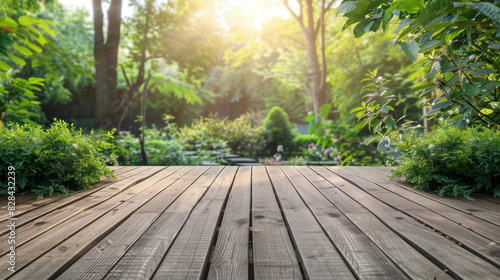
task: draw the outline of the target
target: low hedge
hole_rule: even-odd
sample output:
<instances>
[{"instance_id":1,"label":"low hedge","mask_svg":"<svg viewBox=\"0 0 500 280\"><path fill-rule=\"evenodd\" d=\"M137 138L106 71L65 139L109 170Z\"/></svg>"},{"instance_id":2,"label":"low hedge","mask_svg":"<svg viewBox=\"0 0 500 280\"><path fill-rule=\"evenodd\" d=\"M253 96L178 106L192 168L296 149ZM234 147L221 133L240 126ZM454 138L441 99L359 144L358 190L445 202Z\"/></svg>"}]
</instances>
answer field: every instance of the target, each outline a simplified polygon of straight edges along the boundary
<instances>
[{"instance_id":1,"label":"low hedge","mask_svg":"<svg viewBox=\"0 0 500 280\"><path fill-rule=\"evenodd\" d=\"M33 192L39 195L39 197L48 196L58 193L68 194L73 191L87 189L100 180L101 176L114 177L113 172L108 169L107 164L114 164L113 160L102 155L101 151L109 148L111 144L106 142L112 137L112 133L86 135L63 121L55 121L50 128L46 129L25 125L14 125L0 130L0 194L8 194L8 179L14 175L15 181L16 193ZM8 173L7 170L13 170L14 173Z\"/></svg>"}]
</instances>

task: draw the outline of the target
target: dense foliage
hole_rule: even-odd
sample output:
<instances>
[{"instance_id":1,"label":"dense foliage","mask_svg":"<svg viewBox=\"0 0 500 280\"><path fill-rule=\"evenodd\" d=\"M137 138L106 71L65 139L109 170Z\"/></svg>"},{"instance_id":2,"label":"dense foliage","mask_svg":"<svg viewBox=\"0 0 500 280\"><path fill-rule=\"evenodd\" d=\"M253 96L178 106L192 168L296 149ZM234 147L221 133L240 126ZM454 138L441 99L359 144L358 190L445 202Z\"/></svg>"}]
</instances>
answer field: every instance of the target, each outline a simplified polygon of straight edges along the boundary
<instances>
[{"instance_id":1,"label":"dense foliage","mask_svg":"<svg viewBox=\"0 0 500 280\"><path fill-rule=\"evenodd\" d=\"M431 117L437 115L451 119L458 128L472 124L500 126L500 84L499 80L500 60L499 56L500 10L498 1L487 1L479 2L440 0L425 1L399 0L377 1L362 0L358 1L343 1L338 11L348 18L344 28L355 24L353 31L355 36L359 37L370 31L376 31L380 28L389 33L391 25L397 25L396 36L391 43L400 47L415 64L415 69L421 68L417 79L422 79L421 84L413 89L431 109L426 116Z\"/></svg>"},{"instance_id":2,"label":"dense foliage","mask_svg":"<svg viewBox=\"0 0 500 280\"><path fill-rule=\"evenodd\" d=\"M40 127L16 124L11 127L2 129L0 136L0 170L6 170L10 166L15 167L16 193L31 191L41 196L49 196L58 193L68 194L73 191L87 189L100 180L101 176L114 177L112 171L105 165L114 163L113 159L108 158L102 155L103 150L111 147L107 141L111 138L112 132L105 134L95 134L85 135L73 126L61 121L55 121L51 127L45 130ZM0 194L6 194L7 186L6 171L0 174L1 185Z\"/></svg>"},{"instance_id":3,"label":"dense foliage","mask_svg":"<svg viewBox=\"0 0 500 280\"><path fill-rule=\"evenodd\" d=\"M179 129L177 136L180 142L190 151L201 150L223 150L229 148L233 152L243 156L255 156L260 154L266 142L263 135L262 129L259 124L254 124L248 114L234 120L229 120L226 118L218 118L216 115L195 120L191 126L186 126Z\"/></svg>"},{"instance_id":4,"label":"dense foliage","mask_svg":"<svg viewBox=\"0 0 500 280\"><path fill-rule=\"evenodd\" d=\"M145 130L145 150L149 166L150 165L184 165L188 164L188 159L185 154L185 149L177 140L169 139L163 130L154 127ZM140 142L138 137L129 134L127 135L116 136L113 142L114 146L106 154L117 154L117 160L120 165L135 166L142 165Z\"/></svg>"},{"instance_id":5,"label":"dense foliage","mask_svg":"<svg viewBox=\"0 0 500 280\"><path fill-rule=\"evenodd\" d=\"M417 185L420 189L436 191L440 194L469 197L472 192L490 193L500 197L500 131L495 129L477 128L458 129L453 127L440 127L430 133L423 135L413 132L405 134L403 141L395 145L403 151L400 159L401 165L394 174L396 177L405 176L407 181Z\"/></svg>"},{"instance_id":6,"label":"dense foliage","mask_svg":"<svg viewBox=\"0 0 500 280\"><path fill-rule=\"evenodd\" d=\"M268 154L272 154L276 152L279 145L283 145L283 152L290 152L292 147L293 141L295 137L295 126L291 123L287 113L284 110L277 106L274 106L268 113L264 120L263 125L264 132L266 139L266 150Z\"/></svg>"}]
</instances>

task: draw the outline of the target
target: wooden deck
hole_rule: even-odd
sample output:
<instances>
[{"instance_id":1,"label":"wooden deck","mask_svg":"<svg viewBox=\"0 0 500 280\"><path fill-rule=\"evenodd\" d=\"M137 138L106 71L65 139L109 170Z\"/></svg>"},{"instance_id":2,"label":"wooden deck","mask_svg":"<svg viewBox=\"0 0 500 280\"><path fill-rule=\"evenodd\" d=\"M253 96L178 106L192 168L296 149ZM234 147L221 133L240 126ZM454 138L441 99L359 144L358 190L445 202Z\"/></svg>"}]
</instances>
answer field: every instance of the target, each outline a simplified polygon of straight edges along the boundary
<instances>
[{"instance_id":1,"label":"wooden deck","mask_svg":"<svg viewBox=\"0 0 500 280\"><path fill-rule=\"evenodd\" d=\"M476 201L439 197L434 194L416 191L399 181L388 181L389 169L370 167L244 167L201 166L193 167L115 167L118 180L103 180L91 190L69 196L35 200L33 196L17 197L15 240L15 273L8 271L7 255L10 251L7 202L3 197L0 214L2 220L0 249L2 253L0 278L21 279L286 279L500 279L500 199L475 195Z\"/></svg>"}]
</instances>

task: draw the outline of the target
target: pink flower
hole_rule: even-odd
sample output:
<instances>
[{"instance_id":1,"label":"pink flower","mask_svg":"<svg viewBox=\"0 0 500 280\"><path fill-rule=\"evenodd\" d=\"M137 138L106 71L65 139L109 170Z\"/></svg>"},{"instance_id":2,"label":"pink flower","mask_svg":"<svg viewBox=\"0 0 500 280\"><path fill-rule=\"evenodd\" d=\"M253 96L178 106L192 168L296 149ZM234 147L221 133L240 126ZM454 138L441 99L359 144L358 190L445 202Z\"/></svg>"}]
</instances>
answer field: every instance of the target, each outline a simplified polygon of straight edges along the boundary
<instances>
[{"instance_id":1,"label":"pink flower","mask_svg":"<svg viewBox=\"0 0 500 280\"><path fill-rule=\"evenodd\" d=\"M311 149L312 148L312 144L308 144L308 149Z\"/></svg>"},{"instance_id":2,"label":"pink flower","mask_svg":"<svg viewBox=\"0 0 500 280\"><path fill-rule=\"evenodd\" d=\"M330 152L330 148L327 148L324 152L324 154L325 156L329 154Z\"/></svg>"}]
</instances>

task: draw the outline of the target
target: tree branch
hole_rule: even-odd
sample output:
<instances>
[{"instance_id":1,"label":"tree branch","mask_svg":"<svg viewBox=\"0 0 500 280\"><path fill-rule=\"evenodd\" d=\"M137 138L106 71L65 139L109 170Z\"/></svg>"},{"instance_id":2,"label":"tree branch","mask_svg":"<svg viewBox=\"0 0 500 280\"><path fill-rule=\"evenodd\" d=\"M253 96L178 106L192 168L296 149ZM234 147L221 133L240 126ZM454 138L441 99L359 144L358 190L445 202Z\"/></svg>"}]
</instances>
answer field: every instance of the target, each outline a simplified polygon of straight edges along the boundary
<instances>
[{"instance_id":1,"label":"tree branch","mask_svg":"<svg viewBox=\"0 0 500 280\"><path fill-rule=\"evenodd\" d=\"M123 65L120 65L122 72L126 81L128 87L130 88L131 86L131 84L128 78L124 68Z\"/></svg>"},{"instance_id":2,"label":"tree branch","mask_svg":"<svg viewBox=\"0 0 500 280\"><path fill-rule=\"evenodd\" d=\"M101 0L93 0L93 4L94 22L95 43L95 45L103 45L104 43L103 28L103 16Z\"/></svg>"},{"instance_id":3,"label":"tree branch","mask_svg":"<svg viewBox=\"0 0 500 280\"><path fill-rule=\"evenodd\" d=\"M302 6L301 2L299 1L298 0L300 7L300 14L298 15L291 9L289 5L288 0L284 0L283 2L285 6L292 16L298 21L302 28L303 27L304 27L303 23Z\"/></svg>"},{"instance_id":4,"label":"tree branch","mask_svg":"<svg viewBox=\"0 0 500 280\"><path fill-rule=\"evenodd\" d=\"M324 10L322 9L323 12L322 16L323 16L330 10L332 6L335 1L336 0L332 0L326 7ZM320 27L321 15L317 22L316 25L315 31L314 32L316 33L316 37L318 32L318 31ZM322 7L324 7L324 1L322 4Z\"/></svg>"}]
</instances>

